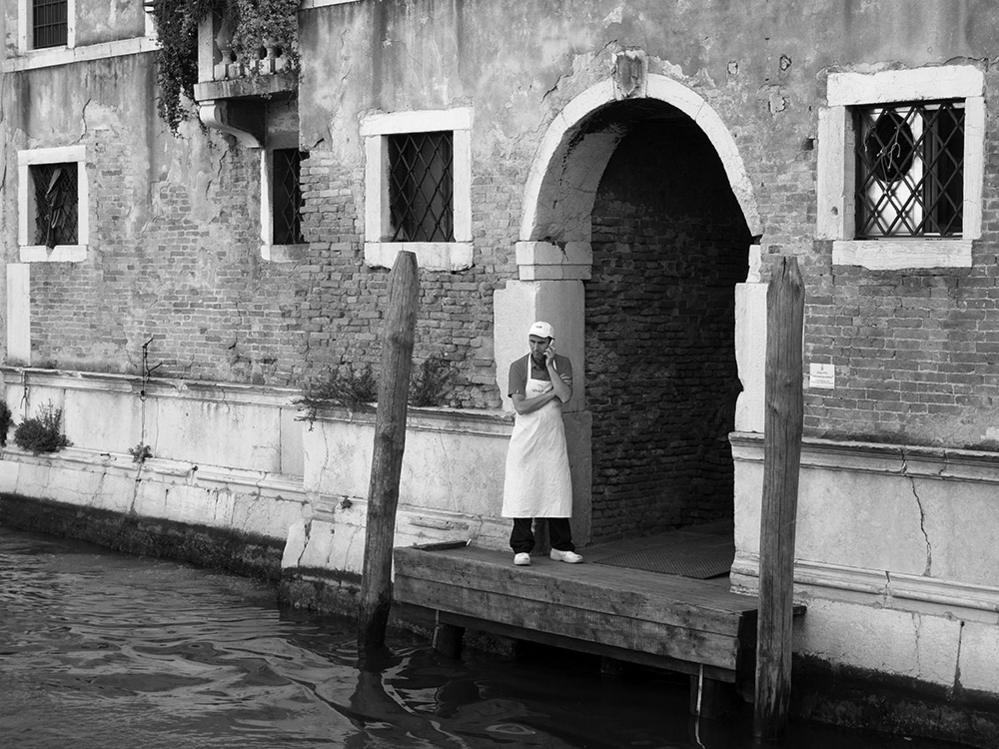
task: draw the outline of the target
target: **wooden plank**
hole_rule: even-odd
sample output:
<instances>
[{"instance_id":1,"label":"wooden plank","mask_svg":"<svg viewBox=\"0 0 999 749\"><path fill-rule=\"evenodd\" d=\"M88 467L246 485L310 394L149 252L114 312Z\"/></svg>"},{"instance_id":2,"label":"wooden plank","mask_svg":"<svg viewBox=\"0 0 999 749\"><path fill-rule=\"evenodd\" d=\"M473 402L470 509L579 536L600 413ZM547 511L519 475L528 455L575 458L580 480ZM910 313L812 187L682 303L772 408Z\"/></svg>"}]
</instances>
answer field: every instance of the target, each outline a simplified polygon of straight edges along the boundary
<instances>
[{"instance_id":1,"label":"wooden plank","mask_svg":"<svg viewBox=\"0 0 999 749\"><path fill-rule=\"evenodd\" d=\"M673 585L667 590L657 589L654 580L645 588L629 574L631 570L615 569L612 577L600 576L595 581L588 571L572 573L564 572L557 563L529 568L513 568L506 562L502 567L466 561L436 554L415 554L396 549L396 578L408 577L508 595L522 599L590 609L608 614L623 615L735 636L743 616L756 607L729 610L705 603L691 603L684 599L692 596L670 595L677 592ZM712 602L711 596L702 596L703 601Z\"/></svg>"},{"instance_id":2,"label":"wooden plank","mask_svg":"<svg viewBox=\"0 0 999 749\"><path fill-rule=\"evenodd\" d=\"M481 576L453 574L439 576L424 574L425 569L401 571L397 569L396 580L406 577L510 596L522 600L530 600L556 606L571 606L614 615L629 616L684 627L690 627L726 635L735 635L744 612L723 612L648 595L643 592L622 591L610 586L597 586L584 583L554 579L539 573L514 574L506 580L485 579Z\"/></svg>"},{"instance_id":3,"label":"wooden plank","mask_svg":"<svg viewBox=\"0 0 999 749\"><path fill-rule=\"evenodd\" d=\"M624 568L598 565L570 566L540 558L529 568L513 567L505 555L494 552L472 552L471 556L467 548L422 555L414 549L396 549L397 566L408 571L423 570L418 574L436 579L450 578L454 575L472 576L483 584L505 585L508 581L526 579L527 584L563 584L567 586L585 586L639 594L654 599L706 608L722 614L742 613L757 609L755 597L732 594L725 585L706 585L705 581Z\"/></svg>"},{"instance_id":4,"label":"wooden plank","mask_svg":"<svg viewBox=\"0 0 999 749\"><path fill-rule=\"evenodd\" d=\"M738 637L725 635L635 618L622 614L614 614L540 601L522 599L512 595L469 589L449 583L421 580L406 576L397 576L394 589L397 600L532 630L571 637L578 640L607 644L626 649L717 666L729 670L735 671L739 647Z\"/></svg>"},{"instance_id":5,"label":"wooden plank","mask_svg":"<svg viewBox=\"0 0 999 749\"><path fill-rule=\"evenodd\" d=\"M395 551L402 554L406 564L444 565L446 572L459 563L473 563L483 567L477 574L485 573L506 575L542 571L554 578L577 581L666 597L673 601L702 604L720 611L739 612L757 609L756 597L732 593L725 581L701 580L640 570L603 565L568 566L542 558L535 558L535 564L528 570L512 567L506 553L471 547L465 547L437 553L435 558L410 556L411 549L400 548Z\"/></svg>"},{"instance_id":6,"label":"wooden plank","mask_svg":"<svg viewBox=\"0 0 999 749\"><path fill-rule=\"evenodd\" d=\"M526 640L542 644L646 666L695 675L699 674L703 665L704 677L728 683L735 682L735 674L730 670L661 655L625 649L602 643L596 643L486 620L470 616L448 612L440 612L436 617L441 621L455 626L487 632L512 639ZM428 618L434 618L434 613L427 613Z\"/></svg>"}]
</instances>

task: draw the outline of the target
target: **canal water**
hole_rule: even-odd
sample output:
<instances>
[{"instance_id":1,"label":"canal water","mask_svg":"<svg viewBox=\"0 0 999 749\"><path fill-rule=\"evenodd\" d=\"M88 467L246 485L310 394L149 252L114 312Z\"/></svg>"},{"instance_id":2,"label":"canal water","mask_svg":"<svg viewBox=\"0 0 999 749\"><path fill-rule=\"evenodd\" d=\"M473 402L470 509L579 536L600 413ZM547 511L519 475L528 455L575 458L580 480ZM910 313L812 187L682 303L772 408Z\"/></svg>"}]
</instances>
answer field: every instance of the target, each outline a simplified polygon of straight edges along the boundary
<instances>
[{"instance_id":1,"label":"canal water","mask_svg":"<svg viewBox=\"0 0 999 749\"><path fill-rule=\"evenodd\" d=\"M159 560L123 556L87 544L0 528L0 748L139 749L369 747L547 747L737 749L752 747L748 726L738 721L696 721L688 717L686 681L668 675L643 672L602 678L593 660L574 654L536 652L530 659L471 654L458 661L439 656L419 638L394 632L389 655L363 670L358 668L352 623L346 620L321 619L279 609L272 585ZM940 745L795 723L784 746L817 749L932 748Z\"/></svg>"}]
</instances>

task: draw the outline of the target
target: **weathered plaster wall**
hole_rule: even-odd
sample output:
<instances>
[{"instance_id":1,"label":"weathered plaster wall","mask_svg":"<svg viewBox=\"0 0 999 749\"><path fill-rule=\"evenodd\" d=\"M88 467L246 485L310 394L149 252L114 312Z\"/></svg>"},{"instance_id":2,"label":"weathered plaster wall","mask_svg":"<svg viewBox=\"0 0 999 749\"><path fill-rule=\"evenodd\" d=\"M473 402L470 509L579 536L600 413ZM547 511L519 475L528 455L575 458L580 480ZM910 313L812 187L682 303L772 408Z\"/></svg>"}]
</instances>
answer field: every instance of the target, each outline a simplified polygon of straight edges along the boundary
<instances>
[{"instance_id":1,"label":"weathered plaster wall","mask_svg":"<svg viewBox=\"0 0 999 749\"><path fill-rule=\"evenodd\" d=\"M220 136L202 133L195 123L185 125L179 138L170 136L155 114L152 55L139 55L5 75L4 141L9 181L16 173L16 150L70 144L85 144L90 185L90 246L86 260L79 263L35 263L30 266L32 362L37 365L114 372L140 372L142 344L151 338L150 365L162 363L157 375L239 382L298 385L309 340L299 319L312 277L312 268L262 263L259 257L259 157L256 152L232 147ZM3 245L6 262L17 262L17 190L4 190Z\"/></svg>"},{"instance_id":2,"label":"weathered plaster wall","mask_svg":"<svg viewBox=\"0 0 999 749\"><path fill-rule=\"evenodd\" d=\"M832 664L854 668L865 674L885 673L944 687L957 700L999 694L999 650L995 649L996 612L999 597L994 575L999 555L990 534L981 532L995 515L998 473L991 453L923 447L876 446L808 439L803 446L795 542L795 598L807 605L807 613L795 627L795 652ZM760 506L763 478L763 445L760 436L740 435L733 441L736 473L736 555L731 578L737 588L755 593L758 587Z\"/></svg>"},{"instance_id":3,"label":"weathered plaster wall","mask_svg":"<svg viewBox=\"0 0 999 749\"><path fill-rule=\"evenodd\" d=\"M134 372L139 342L154 334L164 374L285 384L300 382L302 373L332 363L374 363L386 272L366 268L362 262L363 154L358 121L369 112L473 106L473 268L462 273L424 274L416 356L443 353L460 369L452 402L467 406L497 406L491 295L516 275L513 248L522 211L523 186L544 129L572 97L609 75L612 51L639 46L649 54L649 70L675 78L706 99L730 128L753 182L764 225L763 252L799 252L816 302L809 316L826 313L825 301L850 297L852 284L837 284L823 248L812 249L814 162L815 106L821 102L824 73L831 65L930 64L957 57L986 58L995 10L984 3L924 3L902 14L896 4L784 4L779 11L766 3L546 3L525 0L500 5L486 2L358 2L302 12L301 143L313 152L303 172L309 251L299 266L260 263L256 251L256 158L190 126L179 140L167 137L152 112L150 56L8 74L3 94L4 161L11 176L15 148L84 142L94 182L90 222L96 234L86 263L31 268L32 334L36 362ZM819 400L809 401L809 430L892 434L909 412L872 420L862 409ZM79 33L131 35L141 19L135 8L86 1L80 5ZM985 428L961 426L961 414L986 401L966 399L947 406L952 409L947 439L980 444ZM818 317L813 357L838 359L842 354L823 342L842 335ZM4 222L6 258L14 260L13 220ZM864 327L873 313L860 308L847 328ZM14 218L14 195L5 190L4 215ZM15 11L5 7L8 39Z\"/></svg>"},{"instance_id":4,"label":"weathered plaster wall","mask_svg":"<svg viewBox=\"0 0 999 749\"><path fill-rule=\"evenodd\" d=\"M356 135L359 119L370 112L473 106L473 217L476 266L447 285L448 305L441 309L437 289L424 296L430 319L421 325L421 340L465 363L468 385L483 384L488 402L490 324L486 294L514 275L513 241L524 177L538 148L539 135L571 98L610 74L610 52L636 46L649 53L649 70L676 79L706 99L730 128L753 182L763 226L762 253L797 252L809 286L809 358L844 362L862 373L865 354L848 363L840 326L833 325L830 300L850 297L855 286L849 271L830 267L828 247L813 245L816 109L824 97L824 73L835 67L863 70L876 66L937 64L957 58L986 58L990 53L989 25L998 22L996 9L985 3L923 3L904 9L897 3L789 3L777 8L767 3L540 3L525 1L499 5L483 2L358 3L313 10L303 32L302 139L354 176L344 182L338 175L336 211L342 231L325 224L323 234L357 232L355 219L362 204L362 147ZM809 400L808 430L893 437L900 422L921 409L878 420L849 394L845 407L818 397ZM354 305L367 295L364 270L356 270L360 247L340 244L329 259L344 282L353 277L360 286ZM984 429L950 428L950 438L980 442ZM983 401L950 404L955 418ZM338 308L335 290L323 294L323 309ZM364 324L347 320L352 323L350 338L357 341ZM933 305L917 305L919 315L934 315ZM330 339L331 350L349 345L341 337ZM865 326L865 311L846 329ZM908 402L918 402L917 387L911 387Z\"/></svg>"},{"instance_id":5,"label":"weathered plaster wall","mask_svg":"<svg viewBox=\"0 0 999 749\"><path fill-rule=\"evenodd\" d=\"M76 0L77 17L76 22L76 45L81 46L109 41L143 36L145 32L145 14L142 3L134 0Z\"/></svg>"}]
</instances>

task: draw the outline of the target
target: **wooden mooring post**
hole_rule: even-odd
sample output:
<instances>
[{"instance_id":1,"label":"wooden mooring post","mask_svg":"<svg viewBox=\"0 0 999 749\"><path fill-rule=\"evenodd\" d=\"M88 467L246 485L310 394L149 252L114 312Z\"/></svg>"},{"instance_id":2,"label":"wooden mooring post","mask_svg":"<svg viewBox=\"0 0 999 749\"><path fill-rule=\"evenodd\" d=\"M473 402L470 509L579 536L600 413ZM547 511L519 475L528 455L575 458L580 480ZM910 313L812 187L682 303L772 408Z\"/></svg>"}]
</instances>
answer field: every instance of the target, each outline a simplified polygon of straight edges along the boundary
<instances>
[{"instance_id":1,"label":"wooden mooring post","mask_svg":"<svg viewBox=\"0 0 999 749\"><path fill-rule=\"evenodd\" d=\"M360 651L383 647L392 598L391 573L396 511L399 497L399 486L405 442L407 407L419 288L416 257L412 252L399 251L390 275L388 307L384 325L373 454L369 487L362 577L358 613L358 643Z\"/></svg>"},{"instance_id":2,"label":"wooden mooring post","mask_svg":"<svg viewBox=\"0 0 999 749\"><path fill-rule=\"evenodd\" d=\"M803 413L802 344L804 289L796 258L783 256L776 265L767 293L767 337L765 367L764 475L763 479L759 569L759 608L754 723L754 736L765 741L780 741L787 727L791 682L794 546Z\"/></svg>"}]
</instances>

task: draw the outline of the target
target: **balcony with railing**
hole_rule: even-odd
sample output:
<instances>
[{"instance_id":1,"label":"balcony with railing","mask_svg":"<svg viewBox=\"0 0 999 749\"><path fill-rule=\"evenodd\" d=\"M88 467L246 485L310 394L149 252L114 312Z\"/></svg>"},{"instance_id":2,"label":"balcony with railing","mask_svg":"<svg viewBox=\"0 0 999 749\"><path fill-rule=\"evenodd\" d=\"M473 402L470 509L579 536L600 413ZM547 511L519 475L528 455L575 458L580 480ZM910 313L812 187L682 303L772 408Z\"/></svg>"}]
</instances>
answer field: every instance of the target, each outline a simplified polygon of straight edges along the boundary
<instances>
[{"instance_id":1,"label":"balcony with railing","mask_svg":"<svg viewBox=\"0 0 999 749\"><path fill-rule=\"evenodd\" d=\"M298 0L261 0L254 4L230 0L228 9L210 14L201 19L198 28L198 83L192 87L202 121L207 125L228 132L248 146L261 146L267 102L276 97L296 96L298 84L297 34L298 30Z\"/></svg>"}]
</instances>

